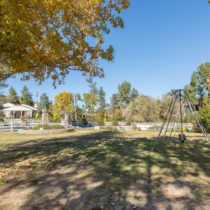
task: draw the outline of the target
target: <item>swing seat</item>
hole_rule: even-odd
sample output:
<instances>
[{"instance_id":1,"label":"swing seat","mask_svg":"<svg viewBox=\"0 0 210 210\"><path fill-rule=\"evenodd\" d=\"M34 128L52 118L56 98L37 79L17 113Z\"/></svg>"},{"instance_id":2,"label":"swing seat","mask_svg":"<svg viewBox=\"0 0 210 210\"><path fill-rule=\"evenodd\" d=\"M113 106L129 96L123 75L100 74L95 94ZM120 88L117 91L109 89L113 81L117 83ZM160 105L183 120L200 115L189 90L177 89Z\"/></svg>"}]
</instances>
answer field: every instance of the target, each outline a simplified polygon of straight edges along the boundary
<instances>
[{"instance_id":1,"label":"swing seat","mask_svg":"<svg viewBox=\"0 0 210 210\"><path fill-rule=\"evenodd\" d=\"M187 137L183 134L179 134L179 139L183 144L185 142L186 138Z\"/></svg>"}]
</instances>

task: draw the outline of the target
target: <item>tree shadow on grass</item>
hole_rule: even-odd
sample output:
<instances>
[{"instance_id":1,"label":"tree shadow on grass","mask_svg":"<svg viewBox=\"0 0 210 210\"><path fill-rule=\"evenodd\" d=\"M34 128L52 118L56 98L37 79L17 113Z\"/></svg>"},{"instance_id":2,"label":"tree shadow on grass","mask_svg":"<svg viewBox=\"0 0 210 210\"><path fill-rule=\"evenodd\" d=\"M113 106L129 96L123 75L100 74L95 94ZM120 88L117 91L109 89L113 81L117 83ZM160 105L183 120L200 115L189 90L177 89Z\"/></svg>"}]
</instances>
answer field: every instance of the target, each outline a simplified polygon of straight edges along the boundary
<instances>
[{"instance_id":1,"label":"tree shadow on grass","mask_svg":"<svg viewBox=\"0 0 210 210\"><path fill-rule=\"evenodd\" d=\"M210 160L209 154L210 150L210 145L204 144L193 144L180 145L170 139L158 142L156 141L154 150L152 150L154 143L151 139L143 138L127 138L116 132L103 131L95 134L91 134L77 137L70 137L40 141L27 142L24 144L11 146L1 152L0 159L0 166L5 167L10 167L27 160L31 162L25 172L27 172L25 177L21 179L23 172L12 178L4 188L0 191L0 195L7 197L12 190L17 189L25 189L30 188L33 190L27 195L27 199L22 204L22 209L59 209L86 210L95 205L101 206L105 209L109 210L152 209L186 209L207 208L209 196L209 182L210 170L209 166ZM34 165L33 157L36 161Z\"/></svg>"}]
</instances>

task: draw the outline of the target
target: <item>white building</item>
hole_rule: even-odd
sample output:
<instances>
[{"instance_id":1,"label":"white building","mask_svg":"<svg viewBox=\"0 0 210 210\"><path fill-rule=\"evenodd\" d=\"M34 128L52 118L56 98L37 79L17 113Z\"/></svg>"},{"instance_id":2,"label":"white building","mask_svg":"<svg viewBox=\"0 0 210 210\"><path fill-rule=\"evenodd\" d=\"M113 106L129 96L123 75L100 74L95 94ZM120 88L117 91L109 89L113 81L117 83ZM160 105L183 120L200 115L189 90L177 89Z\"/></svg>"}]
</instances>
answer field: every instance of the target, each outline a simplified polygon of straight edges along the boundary
<instances>
[{"instance_id":1,"label":"white building","mask_svg":"<svg viewBox=\"0 0 210 210\"><path fill-rule=\"evenodd\" d=\"M3 106L2 112L3 112L5 116L5 118L11 118L11 117L15 119L18 119L24 116L31 117L32 117L34 112L37 112L37 109L35 108L24 104L18 105L13 104L9 103L7 103L3 104Z\"/></svg>"}]
</instances>

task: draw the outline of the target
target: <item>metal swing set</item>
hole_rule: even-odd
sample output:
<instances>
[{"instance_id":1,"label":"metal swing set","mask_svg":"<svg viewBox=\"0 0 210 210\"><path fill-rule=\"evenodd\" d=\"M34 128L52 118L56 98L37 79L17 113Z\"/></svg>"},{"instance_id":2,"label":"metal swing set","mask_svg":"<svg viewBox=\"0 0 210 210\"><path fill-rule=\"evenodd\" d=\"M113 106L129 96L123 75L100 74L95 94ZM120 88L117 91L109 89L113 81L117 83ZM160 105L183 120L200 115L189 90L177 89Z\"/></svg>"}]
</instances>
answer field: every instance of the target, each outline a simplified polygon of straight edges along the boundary
<instances>
[{"instance_id":1,"label":"metal swing set","mask_svg":"<svg viewBox=\"0 0 210 210\"><path fill-rule=\"evenodd\" d=\"M176 121L179 120L180 124L180 132L178 136L180 142L183 143L186 141L186 136L184 133L184 125L183 121L184 115L185 115L187 119L188 114L188 110L190 110L198 125L205 139L209 144L210 140L204 126L203 125L201 121L197 112L197 106L194 106L191 101L187 93L183 89L180 89L172 91L172 99L164 121L158 135L158 139L162 138L167 136L168 132L170 132L169 136L171 137L175 127ZM179 107L175 119L173 116L176 104L179 103ZM172 127L173 128L169 128L170 123L172 123ZM172 118L175 120L172 122ZM181 117L180 118L180 119L177 118ZM188 132L188 127L187 130Z\"/></svg>"}]
</instances>

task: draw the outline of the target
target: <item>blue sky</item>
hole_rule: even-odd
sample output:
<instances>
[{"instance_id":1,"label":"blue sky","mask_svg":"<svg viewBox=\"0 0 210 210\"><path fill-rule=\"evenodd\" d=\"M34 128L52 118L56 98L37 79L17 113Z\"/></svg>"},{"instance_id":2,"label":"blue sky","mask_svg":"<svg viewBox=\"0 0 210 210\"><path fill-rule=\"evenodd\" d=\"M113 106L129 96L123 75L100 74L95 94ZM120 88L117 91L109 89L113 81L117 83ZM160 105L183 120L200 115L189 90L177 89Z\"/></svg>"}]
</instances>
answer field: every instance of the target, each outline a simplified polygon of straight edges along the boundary
<instances>
[{"instance_id":1,"label":"blue sky","mask_svg":"<svg viewBox=\"0 0 210 210\"><path fill-rule=\"evenodd\" d=\"M155 97L159 97L171 89L177 88L181 88L189 82L191 74L201 63L210 61L210 5L207 0L131 0L131 7L122 14L125 24L125 29L112 30L111 34L105 37L106 42L112 44L115 49L115 57L112 63L102 62L100 64L105 73L105 78L101 79L96 79L98 85L103 87L106 92L108 101L113 93L117 91L118 84L125 80L129 81L134 87L138 89L140 94L146 94ZM88 91L86 79L80 72L72 72L66 79L64 85L61 85L54 89L50 80L46 81L41 85L32 80L25 82L21 81L19 77L8 80L8 84L16 88L19 95L23 85L27 85L36 100L36 91L40 94L46 92L52 101L57 92L68 91L81 94Z\"/></svg>"}]
</instances>

